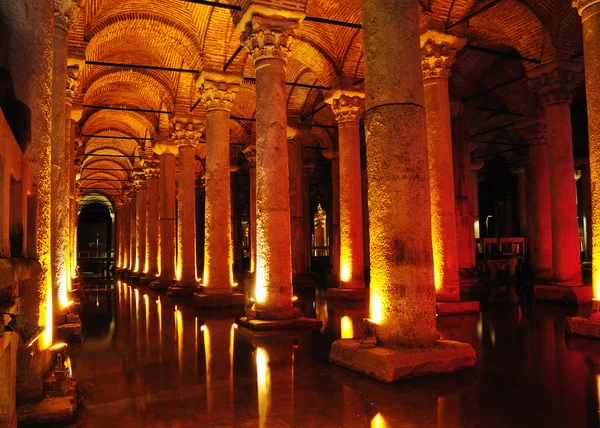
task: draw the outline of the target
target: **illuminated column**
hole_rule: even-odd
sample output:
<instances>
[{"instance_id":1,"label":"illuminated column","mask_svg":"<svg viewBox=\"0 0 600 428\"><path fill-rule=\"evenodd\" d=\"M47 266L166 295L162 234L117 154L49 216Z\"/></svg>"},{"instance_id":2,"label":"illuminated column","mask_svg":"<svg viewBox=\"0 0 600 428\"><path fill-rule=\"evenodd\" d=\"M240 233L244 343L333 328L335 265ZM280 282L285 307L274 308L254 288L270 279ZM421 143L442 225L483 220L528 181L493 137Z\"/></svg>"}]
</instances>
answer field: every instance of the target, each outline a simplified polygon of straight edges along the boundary
<instances>
[{"instance_id":1,"label":"illuminated column","mask_svg":"<svg viewBox=\"0 0 600 428\"><path fill-rule=\"evenodd\" d=\"M360 157L360 122L364 109L364 94L355 92L337 91L327 102L331 104L338 123L339 145L339 187L340 225L340 254L335 256L340 259L340 289L328 289L328 296L361 299L366 297L364 278L363 224L362 205L362 179Z\"/></svg>"},{"instance_id":2,"label":"illuminated column","mask_svg":"<svg viewBox=\"0 0 600 428\"><path fill-rule=\"evenodd\" d=\"M429 174L431 207L432 241L436 297L438 301L453 301L460 300L458 265L458 255L452 155L452 138L450 114L450 102L448 88L448 78L455 59L456 51L464 46L465 40L432 31L428 31L421 35L421 52L425 99Z\"/></svg>"},{"instance_id":3,"label":"illuminated column","mask_svg":"<svg viewBox=\"0 0 600 428\"><path fill-rule=\"evenodd\" d=\"M591 194L590 171L589 159L587 164L581 164L581 181L582 197L580 202L582 207L585 243L585 262L592 262L592 221L591 223L592 215Z\"/></svg>"},{"instance_id":4,"label":"illuminated column","mask_svg":"<svg viewBox=\"0 0 600 428\"><path fill-rule=\"evenodd\" d=\"M572 3L577 9L582 18L583 28L583 38L585 73L585 81L588 118L589 160L589 166L591 190L591 223L592 257L592 274L593 296L595 300L600 299L600 258L593 255L600 247L600 198L598 189L600 188L600 74L598 67L598 60L600 53L600 42L598 34L600 30L600 0L577 0Z\"/></svg>"},{"instance_id":5,"label":"illuminated column","mask_svg":"<svg viewBox=\"0 0 600 428\"><path fill-rule=\"evenodd\" d=\"M129 248L129 275L135 271L137 254L137 243L136 239L137 225L137 202L139 187L139 181L134 181L134 191L132 195L130 207L130 217L129 240L130 241Z\"/></svg>"},{"instance_id":6,"label":"illuminated column","mask_svg":"<svg viewBox=\"0 0 600 428\"><path fill-rule=\"evenodd\" d=\"M72 1L56 0L54 4L54 37L52 90L52 149L51 153L52 169L51 192L52 201L51 210L51 223L52 231L51 245L53 296L54 313L58 314L70 299L67 291L70 274L69 253L70 242L69 233L69 212L70 208L69 193L69 167L66 147L70 139L70 132L66 131L67 97L66 89L67 85L68 36L72 23ZM62 319L56 318L55 324L62 324Z\"/></svg>"},{"instance_id":7,"label":"illuminated column","mask_svg":"<svg viewBox=\"0 0 600 428\"><path fill-rule=\"evenodd\" d=\"M338 142L334 140L332 149L322 152L323 156L331 161L331 178L332 182L331 203L331 239L329 243L330 253L332 260L332 273L336 279L340 278L340 176Z\"/></svg>"},{"instance_id":8,"label":"illuminated column","mask_svg":"<svg viewBox=\"0 0 600 428\"><path fill-rule=\"evenodd\" d=\"M175 155L177 152L177 146L173 144L169 144L161 141L154 146L154 152L160 156L159 195L159 231L160 235L159 272L160 274L157 280L152 282L150 286L157 289L163 289L172 285L175 277L175 223L176 219L175 214L175 189L176 185L175 168Z\"/></svg>"},{"instance_id":9,"label":"illuminated column","mask_svg":"<svg viewBox=\"0 0 600 428\"><path fill-rule=\"evenodd\" d=\"M77 213L76 190L75 140L75 125L81 118L83 109L79 106L74 107L73 102L79 83L80 65L76 59L70 58L68 60L66 87L66 99L65 130L66 138L65 151L66 165L68 169L68 196L69 200L68 211L68 264L67 269L68 292L72 290L71 280L76 277L77 254L76 253L76 223Z\"/></svg>"},{"instance_id":10,"label":"illuminated column","mask_svg":"<svg viewBox=\"0 0 600 428\"><path fill-rule=\"evenodd\" d=\"M308 271L307 255L306 248L307 237L306 232L307 227L306 220L304 216L304 206L307 202L304 198L305 194L303 187L303 159L302 150L303 138L302 140L303 130L294 127L288 126L287 130L289 179L290 195L290 221L292 241L292 276L294 281L303 279Z\"/></svg>"},{"instance_id":11,"label":"illuminated column","mask_svg":"<svg viewBox=\"0 0 600 428\"><path fill-rule=\"evenodd\" d=\"M250 182L249 186L250 190L250 208L249 206L250 215L250 273L254 273L256 270L256 146L250 145L243 150L250 169L249 173L250 177Z\"/></svg>"},{"instance_id":12,"label":"illuminated column","mask_svg":"<svg viewBox=\"0 0 600 428\"><path fill-rule=\"evenodd\" d=\"M142 265L144 274L142 280L146 285L155 280L158 273L158 257L159 235L159 165L157 161L153 159L153 153L149 153L144 165L147 181L146 227L146 259Z\"/></svg>"},{"instance_id":13,"label":"illuminated column","mask_svg":"<svg viewBox=\"0 0 600 428\"><path fill-rule=\"evenodd\" d=\"M171 138L178 147L178 157L179 161L177 206L178 210L178 241L178 264L176 272L177 283L169 287L169 296L184 297L193 295L197 288L196 253L195 185L195 151L201 137L202 133L198 124L191 121L175 119ZM229 173L229 168L226 168L227 178Z\"/></svg>"},{"instance_id":14,"label":"illuminated column","mask_svg":"<svg viewBox=\"0 0 600 428\"><path fill-rule=\"evenodd\" d=\"M237 75L203 71L197 83L206 109L206 160L205 183L205 235L203 291L207 294L216 295L231 295L233 291L233 247L232 236L230 170L230 152L229 148L230 138L230 111L238 91L241 77Z\"/></svg>"},{"instance_id":15,"label":"illuminated column","mask_svg":"<svg viewBox=\"0 0 600 428\"><path fill-rule=\"evenodd\" d=\"M262 15L255 15L249 10L250 16L245 15L240 22L245 25L241 40L252 57L255 65L256 77L256 124L257 202L257 264L255 298L256 302L256 314L259 319L293 319L292 288L289 178L287 144L287 117L286 108L287 98L285 85L286 63L293 31L301 17L295 19L269 18ZM274 15L281 12L273 10Z\"/></svg>"},{"instance_id":16,"label":"illuminated column","mask_svg":"<svg viewBox=\"0 0 600 428\"><path fill-rule=\"evenodd\" d=\"M545 109L550 181L550 198L552 230L553 265L553 284L560 286L581 286L582 282L576 202L576 186L573 178L574 168L570 105L581 67L575 63L563 62L546 64L529 72L530 82L539 99L541 106ZM586 300L584 295L573 296L577 301ZM537 298L544 298L536 292Z\"/></svg>"},{"instance_id":17,"label":"illuminated column","mask_svg":"<svg viewBox=\"0 0 600 428\"><path fill-rule=\"evenodd\" d=\"M139 279L143 273L146 256L146 243L147 195L145 173L141 169L136 175L136 179L138 190L136 197L136 253L134 269L134 278Z\"/></svg>"},{"instance_id":18,"label":"illuminated column","mask_svg":"<svg viewBox=\"0 0 600 428\"><path fill-rule=\"evenodd\" d=\"M431 218L429 214L430 198L425 103L420 59L418 13L418 6L413 0L362 0L362 8L365 62L367 165L369 184L371 279L370 317L377 323L377 342L384 347L398 346L419 347L434 345L438 336L436 328L434 271L431 235Z\"/></svg>"}]
</instances>

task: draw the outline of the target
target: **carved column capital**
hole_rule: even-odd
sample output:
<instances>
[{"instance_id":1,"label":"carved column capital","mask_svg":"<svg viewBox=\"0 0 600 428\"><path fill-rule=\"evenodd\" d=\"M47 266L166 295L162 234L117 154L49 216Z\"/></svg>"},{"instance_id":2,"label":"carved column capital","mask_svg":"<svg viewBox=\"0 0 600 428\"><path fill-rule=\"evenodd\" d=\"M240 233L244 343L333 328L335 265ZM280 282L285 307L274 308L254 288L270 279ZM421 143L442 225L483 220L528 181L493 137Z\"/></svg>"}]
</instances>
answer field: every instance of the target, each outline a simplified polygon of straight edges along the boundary
<instances>
[{"instance_id":1,"label":"carved column capital","mask_svg":"<svg viewBox=\"0 0 600 428\"><path fill-rule=\"evenodd\" d=\"M200 141L202 137L203 129L199 123L182 118L174 118L171 122L171 131L170 138L177 147L186 146L191 146L195 147Z\"/></svg>"},{"instance_id":2,"label":"carved column capital","mask_svg":"<svg viewBox=\"0 0 600 428\"><path fill-rule=\"evenodd\" d=\"M237 74L209 71L203 71L196 82L200 95L207 111L216 110L223 110L230 111L239 90L239 85L242 80L242 76Z\"/></svg>"},{"instance_id":3,"label":"carved column capital","mask_svg":"<svg viewBox=\"0 0 600 428\"><path fill-rule=\"evenodd\" d=\"M66 93L67 98L67 102L72 103L76 92L79 85L79 81L80 71L79 65L71 65L67 67Z\"/></svg>"},{"instance_id":4,"label":"carved column capital","mask_svg":"<svg viewBox=\"0 0 600 428\"><path fill-rule=\"evenodd\" d=\"M547 136L546 125L545 121L537 119L532 120L528 120L520 122L514 127L522 137L528 142L530 146L543 145L547 144Z\"/></svg>"},{"instance_id":5,"label":"carved column capital","mask_svg":"<svg viewBox=\"0 0 600 428\"><path fill-rule=\"evenodd\" d=\"M54 26L63 30L68 33L72 25L74 18L75 9L76 5L75 6L76 1L72 0L54 0Z\"/></svg>"},{"instance_id":6,"label":"carved column capital","mask_svg":"<svg viewBox=\"0 0 600 428\"><path fill-rule=\"evenodd\" d=\"M579 14L582 15L584 10L589 7L593 5L598 4L600 3L600 0L574 0L572 3L572 7L576 8L577 9Z\"/></svg>"},{"instance_id":7,"label":"carved column capital","mask_svg":"<svg viewBox=\"0 0 600 428\"><path fill-rule=\"evenodd\" d=\"M456 58L456 54L465 44L466 40L451 35L439 33L434 31L427 31L421 35L421 49L423 80L439 78L448 79L451 72L451 68L455 62Z\"/></svg>"},{"instance_id":8,"label":"carved column capital","mask_svg":"<svg viewBox=\"0 0 600 428\"><path fill-rule=\"evenodd\" d=\"M349 122L359 122L364 112L364 94L359 92L339 90L335 92L333 96L330 97L325 101L330 104L334 113L338 123Z\"/></svg>"},{"instance_id":9,"label":"carved column capital","mask_svg":"<svg viewBox=\"0 0 600 428\"><path fill-rule=\"evenodd\" d=\"M577 86L583 79L582 68L582 63L566 62L555 62L538 67L532 70L528 74L528 85L537 97L542 108L556 104L571 103Z\"/></svg>"},{"instance_id":10,"label":"carved column capital","mask_svg":"<svg viewBox=\"0 0 600 428\"><path fill-rule=\"evenodd\" d=\"M281 59L286 61L289 53L295 30L299 24L298 20L275 17L267 17L262 15L254 14L249 21L245 23L245 28L241 36L241 43L250 54L255 62L265 59Z\"/></svg>"},{"instance_id":11,"label":"carved column capital","mask_svg":"<svg viewBox=\"0 0 600 428\"><path fill-rule=\"evenodd\" d=\"M242 151L248 163L251 168L255 168L256 166L256 146L254 145L250 145L245 148Z\"/></svg>"}]
</instances>

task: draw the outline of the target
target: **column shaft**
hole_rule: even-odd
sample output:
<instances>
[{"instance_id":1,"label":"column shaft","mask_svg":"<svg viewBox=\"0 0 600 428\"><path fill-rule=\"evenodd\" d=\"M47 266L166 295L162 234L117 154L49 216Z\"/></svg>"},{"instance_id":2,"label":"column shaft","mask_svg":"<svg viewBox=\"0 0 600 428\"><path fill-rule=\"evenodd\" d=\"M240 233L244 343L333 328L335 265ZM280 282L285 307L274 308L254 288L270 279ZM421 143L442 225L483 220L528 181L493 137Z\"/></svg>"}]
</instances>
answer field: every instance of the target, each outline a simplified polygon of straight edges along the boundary
<instances>
[{"instance_id":1,"label":"column shaft","mask_svg":"<svg viewBox=\"0 0 600 428\"><path fill-rule=\"evenodd\" d=\"M137 202L138 194L137 192L133 194L130 206L130 224L129 237L130 241L129 250L129 269L132 273L136 270L137 252L137 241L136 237L137 227Z\"/></svg>"},{"instance_id":2,"label":"column shaft","mask_svg":"<svg viewBox=\"0 0 600 428\"><path fill-rule=\"evenodd\" d=\"M436 329L434 276L432 251L427 141L423 90L420 59L418 4L412 0L361 0L365 59L367 163L369 183L371 278L370 300L371 316L377 323L377 340L381 346L428 346L434 344L438 336Z\"/></svg>"},{"instance_id":3,"label":"column shaft","mask_svg":"<svg viewBox=\"0 0 600 428\"><path fill-rule=\"evenodd\" d=\"M581 181L581 204L583 216L585 247L585 262L592 262L592 213L592 207L590 173L590 167L589 163L581 166L581 174L582 172Z\"/></svg>"},{"instance_id":4,"label":"column shaft","mask_svg":"<svg viewBox=\"0 0 600 428\"><path fill-rule=\"evenodd\" d=\"M168 152L160 155L159 199L159 206L160 214L159 218L160 228L160 280L168 282L173 280L175 276L175 189L176 185L175 170L175 158L174 154Z\"/></svg>"},{"instance_id":5,"label":"column shaft","mask_svg":"<svg viewBox=\"0 0 600 428\"><path fill-rule=\"evenodd\" d=\"M144 271L147 277L155 277L158 272L158 257L159 235L159 181L158 174L154 173L149 174L147 192L147 205L146 209L147 221L146 244L147 264L144 265Z\"/></svg>"},{"instance_id":6,"label":"column shaft","mask_svg":"<svg viewBox=\"0 0 600 428\"><path fill-rule=\"evenodd\" d=\"M250 247L251 251L250 268L250 272L253 273L256 271L256 256L257 252L256 247L256 170L255 165L250 168L250 213Z\"/></svg>"},{"instance_id":7,"label":"column shaft","mask_svg":"<svg viewBox=\"0 0 600 428\"><path fill-rule=\"evenodd\" d=\"M146 260L146 230L147 208L147 190L143 187L137 192L136 203L136 262L134 270L136 273L141 274L144 272Z\"/></svg>"},{"instance_id":8,"label":"column shaft","mask_svg":"<svg viewBox=\"0 0 600 428\"><path fill-rule=\"evenodd\" d=\"M187 144L179 145L179 168L178 191L178 262L177 272L178 287L195 289L197 282L196 276L195 231L195 145Z\"/></svg>"},{"instance_id":9,"label":"column shaft","mask_svg":"<svg viewBox=\"0 0 600 428\"><path fill-rule=\"evenodd\" d=\"M340 254L341 250L340 221L340 174L339 153L337 151L331 154L331 172L332 182L331 205L331 240L329 245L330 249L330 253L333 258L332 265L332 273L335 278L340 278Z\"/></svg>"},{"instance_id":10,"label":"column shaft","mask_svg":"<svg viewBox=\"0 0 600 428\"><path fill-rule=\"evenodd\" d=\"M302 172L303 172L302 139L297 137L288 139L289 180L290 196L290 220L292 240L292 272L293 278L302 277L307 273L306 250L306 223L304 215L304 206L306 202L304 198Z\"/></svg>"}]
</instances>

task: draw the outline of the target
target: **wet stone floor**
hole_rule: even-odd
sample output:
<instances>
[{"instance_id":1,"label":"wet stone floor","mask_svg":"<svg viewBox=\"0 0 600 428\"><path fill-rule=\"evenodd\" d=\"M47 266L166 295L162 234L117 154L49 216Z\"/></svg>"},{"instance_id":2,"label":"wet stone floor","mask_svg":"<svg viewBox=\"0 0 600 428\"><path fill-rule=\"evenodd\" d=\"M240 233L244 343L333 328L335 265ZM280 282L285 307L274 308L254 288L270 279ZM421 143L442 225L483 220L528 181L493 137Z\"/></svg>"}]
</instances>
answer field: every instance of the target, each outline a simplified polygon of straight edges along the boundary
<instances>
[{"instance_id":1,"label":"wet stone floor","mask_svg":"<svg viewBox=\"0 0 600 428\"><path fill-rule=\"evenodd\" d=\"M418 379L387 385L328 363L329 346L336 338L360 336L362 320L368 312L365 304L348 304L325 301L318 289L314 298L301 297L297 304L307 314L321 319L325 325L321 330L281 333L257 336L238 327L234 322L241 312L203 312L193 309L189 303L172 301L145 288L119 283L112 292L88 292L83 320L86 333L85 343L68 348L74 377L85 389L85 397L71 426L84 427L461 427L599 427L600 341L565 338L563 327L566 316L589 311L589 307L572 307L518 303L484 306L480 314L438 318L438 329L443 338L470 342L478 355L477 368L450 375Z\"/></svg>"}]
</instances>

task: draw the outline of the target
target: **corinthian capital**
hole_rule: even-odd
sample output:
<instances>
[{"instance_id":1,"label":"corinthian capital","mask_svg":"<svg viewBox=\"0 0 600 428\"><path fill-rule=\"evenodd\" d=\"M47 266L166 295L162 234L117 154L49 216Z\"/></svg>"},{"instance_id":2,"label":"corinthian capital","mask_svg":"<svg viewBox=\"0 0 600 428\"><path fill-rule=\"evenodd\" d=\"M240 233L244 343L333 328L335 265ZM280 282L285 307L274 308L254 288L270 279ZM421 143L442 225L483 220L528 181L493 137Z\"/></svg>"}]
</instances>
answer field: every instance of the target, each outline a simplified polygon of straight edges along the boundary
<instances>
[{"instance_id":1,"label":"corinthian capital","mask_svg":"<svg viewBox=\"0 0 600 428\"><path fill-rule=\"evenodd\" d=\"M571 102L573 98L576 87L583 79L581 63L562 61L556 61L551 63L543 65L532 70L528 74L529 79L527 83L538 99L542 108L551 105Z\"/></svg>"},{"instance_id":2,"label":"corinthian capital","mask_svg":"<svg viewBox=\"0 0 600 428\"><path fill-rule=\"evenodd\" d=\"M76 1L72 0L55 0L54 5L54 23L55 27L62 29L67 32L69 32L74 19L75 5Z\"/></svg>"},{"instance_id":3,"label":"corinthian capital","mask_svg":"<svg viewBox=\"0 0 600 428\"><path fill-rule=\"evenodd\" d=\"M577 9L579 14L582 15L583 11L590 6L600 3L600 0L574 0L572 3L572 7L576 8Z\"/></svg>"},{"instance_id":4,"label":"corinthian capital","mask_svg":"<svg viewBox=\"0 0 600 428\"><path fill-rule=\"evenodd\" d=\"M295 30L298 26L298 21L296 20L279 17L269 17L255 14L251 18L245 25L245 29L241 36L241 42L252 57L255 62L264 59L281 59L286 61L289 54Z\"/></svg>"},{"instance_id":5,"label":"corinthian capital","mask_svg":"<svg viewBox=\"0 0 600 428\"><path fill-rule=\"evenodd\" d=\"M364 111L364 94L359 92L339 90L334 93L334 95L326 100L327 103L331 104L335 116L338 123L349 122L359 122Z\"/></svg>"},{"instance_id":6,"label":"corinthian capital","mask_svg":"<svg viewBox=\"0 0 600 428\"><path fill-rule=\"evenodd\" d=\"M67 67L66 93L68 101L72 102L76 91L79 85L79 78L80 72L79 65L71 65Z\"/></svg>"},{"instance_id":7,"label":"corinthian capital","mask_svg":"<svg viewBox=\"0 0 600 428\"><path fill-rule=\"evenodd\" d=\"M171 132L170 137L174 144L178 146L183 146L188 145L195 146L201 141L203 128L199 123L184 118L176 117L171 120Z\"/></svg>"},{"instance_id":8,"label":"corinthian capital","mask_svg":"<svg viewBox=\"0 0 600 428\"><path fill-rule=\"evenodd\" d=\"M546 124L544 120L540 119L527 119L523 120L516 124L515 128L522 137L527 141L530 146L545 145L547 141L547 135Z\"/></svg>"},{"instance_id":9,"label":"corinthian capital","mask_svg":"<svg viewBox=\"0 0 600 428\"><path fill-rule=\"evenodd\" d=\"M255 168L256 166L256 146L254 145L250 145L245 148L242 151L248 163L251 168Z\"/></svg>"},{"instance_id":10,"label":"corinthian capital","mask_svg":"<svg viewBox=\"0 0 600 428\"><path fill-rule=\"evenodd\" d=\"M450 75L451 69L456 59L456 54L465 44L466 40L447 34L429 30L421 35L421 50L423 79L443 78L447 79Z\"/></svg>"},{"instance_id":11,"label":"corinthian capital","mask_svg":"<svg viewBox=\"0 0 600 428\"><path fill-rule=\"evenodd\" d=\"M207 111L214 110L223 110L230 111L238 91L242 76L236 74L211 71L203 71L197 81L196 84L198 88L203 102Z\"/></svg>"}]
</instances>

